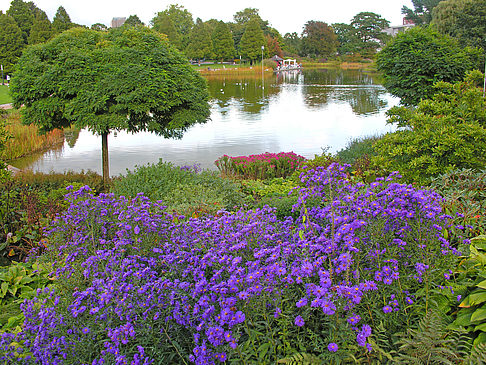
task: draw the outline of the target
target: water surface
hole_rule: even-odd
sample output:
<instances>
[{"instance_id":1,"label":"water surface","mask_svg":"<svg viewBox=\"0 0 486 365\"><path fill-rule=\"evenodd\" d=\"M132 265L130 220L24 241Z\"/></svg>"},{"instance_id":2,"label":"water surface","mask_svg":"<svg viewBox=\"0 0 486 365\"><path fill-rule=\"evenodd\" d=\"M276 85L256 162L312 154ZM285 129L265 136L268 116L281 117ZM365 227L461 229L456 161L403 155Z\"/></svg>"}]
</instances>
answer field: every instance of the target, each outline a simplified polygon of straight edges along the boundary
<instances>
[{"instance_id":1,"label":"water surface","mask_svg":"<svg viewBox=\"0 0 486 365\"><path fill-rule=\"evenodd\" d=\"M198 163L204 168L215 169L214 160L225 154L232 156L255 154L266 152L293 152L310 158L328 148L331 153L342 149L351 138L382 133L392 130L386 123L385 111L400 101L386 92L375 75L360 71L328 70L305 70L301 72L290 72L274 75L266 74L263 82L260 74L245 76L209 76L208 80L211 96L211 118L207 123L192 126L180 140L169 140L151 133L132 134L124 132L111 133L108 140L111 175L117 175L138 165L157 162L160 158L178 165L190 165ZM92 170L101 173L101 137L82 129L78 135L69 135L62 149L48 152L12 162L14 166L44 172L74 170Z\"/></svg>"}]
</instances>

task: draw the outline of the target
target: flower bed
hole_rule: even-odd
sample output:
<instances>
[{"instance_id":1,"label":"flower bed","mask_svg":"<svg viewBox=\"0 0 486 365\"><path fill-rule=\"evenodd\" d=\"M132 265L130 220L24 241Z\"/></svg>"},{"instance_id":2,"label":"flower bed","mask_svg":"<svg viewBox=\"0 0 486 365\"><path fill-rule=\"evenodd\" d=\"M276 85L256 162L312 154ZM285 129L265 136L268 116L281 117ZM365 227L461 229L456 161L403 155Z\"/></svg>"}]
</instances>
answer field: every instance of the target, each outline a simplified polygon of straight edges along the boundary
<instances>
[{"instance_id":1,"label":"flower bed","mask_svg":"<svg viewBox=\"0 0 486 365\"><path fill-rule=\"evenodd\" d=\"M217 362L240 363L272 363L299 352L307 353L326 363L349 360L349 354L371 356L377 350L374 332L380 324L390 331L406 328L414 303L428 304L428 291L441 280L457 252L440 234L449 217L442 215L437 194L397 183L394 175L367 185L351 185L341 165L333 164L326 168L309 169L300 176L305 187L299 188L299 200L294 209L301 212L298 219L278 220L271 208L224 213L217 216L181 221L141 195L131 201L109 195L92 196L86 188L70 194L71 206L50 230L50 260L54 260L59 285L53 290L39 291L37 298L24 303L25 322L21 333L2 335L3 358L31 364L149 364L153 362L211 364Z\"/></svg>"},{"instance_id":2,"label":"flower bed","mask_svg":"<svg viewBox=\"0 0 486 365\"><path fill-rule=\"evenodd\" d=\"M303 164L306 159L302 156L298 155L293 152L281 152L277 154L267 152L262 154L256 155L232 157L225 155L216 160L215 163L221 173L227 176L235 176L246 179L267 179L290 176L295 170Z\"/></svg>"}]
</instances>

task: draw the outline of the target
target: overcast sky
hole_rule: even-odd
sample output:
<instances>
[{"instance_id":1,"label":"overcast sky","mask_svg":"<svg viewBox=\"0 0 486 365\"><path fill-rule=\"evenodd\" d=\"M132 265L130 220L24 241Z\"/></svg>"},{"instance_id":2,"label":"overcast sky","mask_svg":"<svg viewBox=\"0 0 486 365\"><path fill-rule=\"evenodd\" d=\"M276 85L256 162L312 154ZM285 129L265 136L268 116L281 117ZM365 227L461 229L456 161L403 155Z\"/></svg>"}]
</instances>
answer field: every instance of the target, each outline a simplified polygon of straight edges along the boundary
<instances>
[{"instance_id":1,"label":"overcast sky","mask_svg":"<svg viewBox=\"0 0 486 365\"><path fill-rule=\"evenodd\" d=\"M102 23L110 26L112 17L127 17L135 13L147 25L157 12L165 10L169 4L177 4L181 5L193 14L194 20L198 17L205 21L213 18L227 22L233 20L233 16L236 12L248 7L259 8L261 17L266 20L283 35L288 32L296 32L300 34L305 23L310 20L323 21L330 24L338 22L349 23L352 17L361 11L370 11L378 14L390 21L392 25L397 25L402 23L401 9L403 5L412 7L411 0L374 0L370 1L358 0L339 0L335 1L315 0L259 0L229 1L203 0L181 0L177 1L135 0L128 1L122 0L34 0L35 4L47 13L51 21L58 7L62 5L67 11L73 22L89 26L95 23ZM9 7L11 0L0 0L0 10L6 11Z\"/></svg>"}]
</instances>

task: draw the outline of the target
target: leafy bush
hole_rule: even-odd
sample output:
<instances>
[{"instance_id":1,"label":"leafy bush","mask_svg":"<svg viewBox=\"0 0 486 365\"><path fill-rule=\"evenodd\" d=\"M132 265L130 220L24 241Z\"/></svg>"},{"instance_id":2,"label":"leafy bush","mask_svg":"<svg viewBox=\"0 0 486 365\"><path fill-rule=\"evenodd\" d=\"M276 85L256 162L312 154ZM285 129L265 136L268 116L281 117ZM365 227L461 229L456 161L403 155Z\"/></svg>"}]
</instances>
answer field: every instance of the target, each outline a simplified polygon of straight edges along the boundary
<instances>
[{"instance_id":1,"label":"leafy bush","mask_svg":"<svg viewBox=\"0 0 486 365\"><path fill-rule=\"evenodd\" d=\"M486 170L482 170L478 172L468 169L459 169L443 174L432 180L431 185L433 189L444 197L443 205L446 212L455 216L454 225L463 230L468 231L466 236L471 237L486 234Z\"/></svg>"},{"instance_id":2,"label":"leafy bush","mask_svg":"<svg viewBox=\"0 0 486 365\"><path fill-rule=\"evenodd\" d=\"M388 171L400 171L409 182L417 182L421 184L428 184L431 178L455 169L466 168L478 170L486 168L486 101L483 97L481 89L476 86L483 76L480 72L474 71L467 76L464 82L453 84L440 82L435 85L436 94L430 99L422 100L416 109L411 109L403 107L395 107L388 110L389 123L396 123L399 129L395 132L387 134L375 143L374 148L378 155L372 159L374 163Z\"/></svg>"},{"instance_id":3,"label":"leafy bush","mask_svg":"<svg viewBox=\"0 0 486 365\"><path fill-rule=\"evenodd\" d=\"M52 282L52 278L49 277L50 269L48 265L44 265L34 262L20 263L14 262L9 267L0 267L0 307L2 310L7 309L8 316L0 315L0 325L7 329L11 329L22 323L24 318L20 310L20 303L26 299L30 299L35 296L37 289L44 289Z\"/></svg>"},{"instance_id":4,"label":"leafy bush","mask_svg":"<svg viewBox=\"0 0 486 365\"><path fill-rule=\"evenodd\" d=\"M369 362L381 354L375 346L380 324L391 333L407 327L415 310L411 304L427 307L430 299L428 290L443 280L443 271L451 265L457 252L440 234L448 219L441 212L438 194L394 182L395 175L371 184L352 185L343 172L345 167L334 164L326 168L309 169L303 176L298 201L294 208L300 214L298 219L278 220L272 210L266 208L179 221L175 216L163 212L163 207L140 195L131 200L103 194L95 198L86 187L69 195L72 205L52 226L46 259L54 261L57 288L39 293L37 297L24 303L23 308L26 319L21 332L1 335L0 342L2 360L28 364L131 363L149 363L152 358L159 362L208 364L225 360L231 363L272 363L298 353L308 358L318 357L323 363L342 362L352 354L366 356ZM320 204L307 204L312 200Z\"/></svg>"},{"instance_id":5,"label":"leafy bush","mask_svg":"<svg viewBox=\"0 0 486 365\"><path fill-rule=\"evenodd\" d=\"M454 270L450 270L446 275L449 280L439 293L439 298L440 310L451 315L454 319L448 328L463 331L469 335L472 345L486 344L486 235L473 238L469 247L469 253L463 256L459 264Z\"/></svg>"},{"instance_id":6,"label":"leafy bush","mask_svg":"<svg viewBox=\"0 0 486 365\"><path fill-rule=\"evenodd\" d=\"M232 157L225 155L216 160L215 163L219 170L224 175L247 179L267 179L290 176L296 169L304 163L305 158L292 152L281 152L277 154L267 152L262 154L256 155Z\"/></svg>"},{"instance_id":7,"label":"leafy bush","mask_svg":"<svg viewBox=\"0 0 486 365\"><path fill-rule=\"evenodd\" d=\"M214 213L222 209L233 209L242 205L245 201L240 184L234 181L221 178L216 172L202 171L198 168L190 167L177 167L170 163L161 160L156 164L137 167L134 172L127 171L127 175L113 181L112 192L120 196L134 197L141 193L153 200L160 200L167 206L169 211L175 211L180 214L190 216L194 214Z\"/></svg>"},{"instance_id":8,"label":"leafy bush","mask_svg":"<svg viewBox=\"0 0 486 365\"><path fill-rule=\"evenodd\" d=\"M479 67L480 49L462 48L453 38L441 34L431 28L414 27L405 32L400 33L389 42L377 56L378 69L384 73L384 85L390 93L401 98L401 103L407 105L417 105L421 99L431 98L434 93L434 84L440 81L447 82L454 82L462 80L466 72Z\"/></svg>"}]
</instances>

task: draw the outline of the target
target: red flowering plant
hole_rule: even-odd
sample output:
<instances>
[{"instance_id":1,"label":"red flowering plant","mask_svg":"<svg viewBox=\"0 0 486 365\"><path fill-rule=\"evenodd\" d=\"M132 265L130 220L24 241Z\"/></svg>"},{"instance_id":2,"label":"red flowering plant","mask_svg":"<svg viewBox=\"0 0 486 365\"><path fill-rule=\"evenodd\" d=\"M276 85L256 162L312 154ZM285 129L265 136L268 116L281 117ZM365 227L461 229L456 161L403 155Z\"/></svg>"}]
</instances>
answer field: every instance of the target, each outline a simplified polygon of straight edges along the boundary
<instances>
[{"instance_id":1,"label":"red flowering plant","mask_svg":"<svg viewBox=\"0 0 486 365\"><path fill-rule=\"evenodd\" d=\"M282 177L284 178L289 176L306 161L305 157L298 155L293 152L289 152L271 153L267 152L258 155L242 156L232 157L225 155L216 160L215 163L221 173L228 176L233 176L245 179L269 179Z\"/></svg>"}]
</instances>

